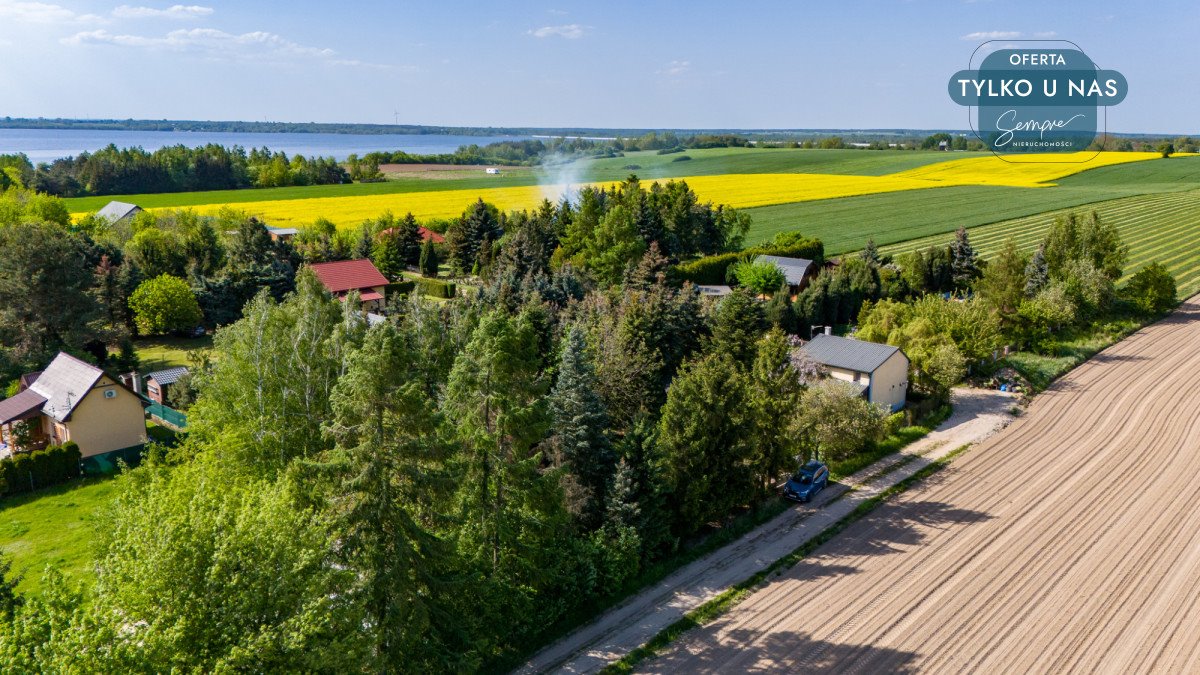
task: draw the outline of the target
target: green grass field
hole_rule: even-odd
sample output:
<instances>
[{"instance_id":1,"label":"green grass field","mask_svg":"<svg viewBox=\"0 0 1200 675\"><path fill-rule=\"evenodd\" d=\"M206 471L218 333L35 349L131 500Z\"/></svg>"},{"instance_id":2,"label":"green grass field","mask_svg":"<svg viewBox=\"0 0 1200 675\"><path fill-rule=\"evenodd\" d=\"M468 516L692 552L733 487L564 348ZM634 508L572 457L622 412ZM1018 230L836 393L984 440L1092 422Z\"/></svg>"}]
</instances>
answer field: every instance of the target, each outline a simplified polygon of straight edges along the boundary
<instances>
[{"instance_id":1,"label":"green grass field","mask_svg":"<svg viewBox=\"0 0 1200 675\"><path fill-rule=\"evenodd\" d=\"M188 351L212 347L212 335L196 338L163 337L149 338L142 338L134 341L135 351L141 363L141 372L149 372L177 366L189 366Z\"/></svg>"},{"instance_id":2,"label":"green grass field","mask_svg":"<svg viewBox=\"0 0 1200 675\"><path fill-rule=\"evenodd\" d=\"M87 579L93 529L97 524L97 513L115 496L116 484L113 478L82 479L31 494L17 496L0 501L0 551L12 558L14 571L24 577L19 587L23 591L38 591L43 571L48 564L56 567L67 577L76 581Z\"/></svg>"},{"instance_id":3,"label":"green grass field","mask_svg":"<svg viewBox=\"0 0 1200 675\"><path fill-rule=\"evenodd\" d=\"M1042 241L1048 228L1058 216L1071 212L1083 215L1095 211L1107 222L1116 226L1130 251L1126 269L1126 278L1151 262L1160 261L1175 275L1181 299L1200 292L1200 188L1188 191L1153 194L1122 198L1010 220L969 229L971 243L982 256L987 257L995 253L1011 237L1022 250L1032 250ZM898 254L933 245L945 244L953 239L953 234L940 234L882 247L880 251L890 254Z\"/></svg>"},{"instance_id":4,"label":"green grass field","mask_svg":"<svg viewBox=\"0 0 1200 675\"><path fill-rule=\"evenodd\" d=\"M71 213L95 211L114 199L133 203L146 208L185 207L210 204L350 196L363 196L431 191L505 187L565 182L621 181L632 172L644 178L660 178L695 175L714 175L732 173L817 173L881 175L947 160L974 156L980 153L953 153L894 151L716 148L661 155L651 151L629 152L623 157L578 161L566 166L495 176L480 175L462 178L402 178L376 183L136 195L73 198L65 200ZM675 161L684 155L692 158L687 161Z\"/></svg>"},{"instance_id":5,"label":"green grass field","mask_svg":"<svg viewBox=\"0 0 1200 675\"><path fill-rule=\"evenodd\" d=\"M748 209L754 223L747 239L748 246L769 240L780 232L797 230L824 240L828 254L833 255L861 249L870 237L882 245L953 231L960 226L973 227L1126 196L1183 191L1200 187L1200 156L1115 165L1086 171L1061 180L1056 187L1024 188L989 186L952 187L796 203Z\"/></svg>"}]
</instances>

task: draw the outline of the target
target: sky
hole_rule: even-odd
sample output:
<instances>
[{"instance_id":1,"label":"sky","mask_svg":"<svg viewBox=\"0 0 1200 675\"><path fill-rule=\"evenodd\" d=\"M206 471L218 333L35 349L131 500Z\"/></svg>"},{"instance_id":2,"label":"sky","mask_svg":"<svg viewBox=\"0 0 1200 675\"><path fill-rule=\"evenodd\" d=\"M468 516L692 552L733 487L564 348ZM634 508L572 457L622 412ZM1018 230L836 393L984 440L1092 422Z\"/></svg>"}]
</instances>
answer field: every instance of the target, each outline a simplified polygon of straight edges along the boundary
<instances>
[{"instance_id":1,"label":"sky","mask_svg":"<svg viewBox=\"0 0 1200 675\"><path fill-rule=\"evenodd\" d=\"M1200 50L1195 49L1200 3L1169 0L1148 7L1127 1L1098 0L1086 3L998 0L790 2L643 1L466 3L450 1L284 2L184 0L198 5L89 0L0 1L0 116L393 123L438 125L630 128L945 128L967 129L967 109L952 103L945 88L952 73L967 67L973 50L986 40L1063 39L1077 43L1100 67L1120 70L1130 83L1127 100L1107 112L1109 132L1198 133Z\"/></svg>"}]
</instances>

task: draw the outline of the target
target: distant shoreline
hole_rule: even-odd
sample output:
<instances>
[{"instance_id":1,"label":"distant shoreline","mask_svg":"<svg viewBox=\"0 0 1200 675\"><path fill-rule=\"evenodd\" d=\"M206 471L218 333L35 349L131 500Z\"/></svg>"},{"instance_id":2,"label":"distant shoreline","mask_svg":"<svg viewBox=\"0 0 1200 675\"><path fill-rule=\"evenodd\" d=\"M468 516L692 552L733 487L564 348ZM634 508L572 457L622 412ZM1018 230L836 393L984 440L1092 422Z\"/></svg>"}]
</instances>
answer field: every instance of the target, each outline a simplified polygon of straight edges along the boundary
<instances>
[{"instance_id":1,"label":"distant shoreline","mask_svg":"<svg viewBox=\"0 0 1200 675\"><path fill-rule=\"evenodd\" d=\"M531 136L541 138L571 137L606 140L618 137L627 138L653 133L672 133L683 136L706 134L735 134L775 141L824 137L838 135L850 138L879 139L897 137L922 137L937 133L971 135L968 129L846 128L805 128L783 129L749 128L616 128L586 127L482 127L403 124L262 122L244 121L97 119L2 117L0 121L0 129L77 129L82 130L253 133L326 133L356 135L394 135ZM1166 138L1198 135L1194 133L1123 133L1109 132L1109 136L1124 138Z\"/></svg>"}]
</instances>

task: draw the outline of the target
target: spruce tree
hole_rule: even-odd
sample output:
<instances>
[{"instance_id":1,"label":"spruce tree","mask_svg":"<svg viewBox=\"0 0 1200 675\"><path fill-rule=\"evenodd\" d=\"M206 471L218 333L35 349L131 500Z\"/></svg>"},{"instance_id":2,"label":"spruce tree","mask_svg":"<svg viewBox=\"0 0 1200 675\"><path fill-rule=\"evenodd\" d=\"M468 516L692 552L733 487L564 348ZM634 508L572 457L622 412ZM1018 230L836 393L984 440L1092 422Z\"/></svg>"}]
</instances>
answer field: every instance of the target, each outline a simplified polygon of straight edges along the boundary
<instances>
[{"instance_id":1,"label":"spruce tree","mask_svg":"<svg viewBox=\"0 0 1200 675\"><path fill-rule=\"evenodd\" d=\"M419 267L423 276L433 278L437 277L438 273L438 257L431 238L425 240L421 248L419 263Z\"/></svg>"},{"instance_id":2,"label":"spruce tree","mask_svg":"<svg viewBox=\"0 0 1200 675\"><path fill-rule=\"evenodd\" d=\"M611 445L607 436L608 416L597 390L597 380L587 353L583 330L578 326L572 326L565 338L559 365L558 379L551 393L550 406L553 421L554 439L563 464L577 479L586 492L586 501L583 512L586 520L592 525L601 512L607 483L612 473L614 461Z\"/></svg>"},{"instance_id":3,"label":"spruce tree","mask_svg":"<svg viewBox=\"0 0 1200 675\"><path fill-rule=\"evenodd\" d=\"M747 367L754 358L755 343L764 330L763 307L744 289L739 287L731 294L722 299L714 311L712 322L712 352L729 355L739 366Z\"/></svg>"},{"instance_id":4,"label":"spruce tree","mask_svg":"<svg viewBox=\"0 0 1200 675\"><path fill-rule=\"evenodd\" d=\"M375 244L372 256L373 263L381 273L390 280L398 278L405 267L401 237L395 230L385 231L380 234L379 240Z\"/></svg>"},{"instance_id":5,"label":"spruce tree","mask_svg":"<svg viewBox=\"0 0 1200 675\"><path fill-rule=\"evenodd\" d=\"M337 441L334 464L341 481L332 500L339 543L336 549L343 563L355 571L358 582L355 591L367 610L384 671L403 669L412 662L412 657L425 649L427 637L440 612L434 611L451 551L446 544L422 524L434 519L452 484L443 468L447 453L436 439L435 405L417 378L410 376L416 370L417 352L389 322L370 328L362 345L348 355L346 369L330 396L333 420L324 431Z\"/></svg>"},{"instance_id":6,"label":"spruce tree","mask_svg":"<svg viewBox=\"0 0 1200 675\"><path fill-rule=\"evenodd\" d=\"M417 265L421 251L422 239L419 226L413 214L409 212L396 224L396 230L399 238L401 254L405 265Z\"/></svg>"},{"instance_id":7,"label":"spruce tree","mask_svg":"<svg viewBox=\"0 0 1200 675\"><path fill-rule=\"evenodd\" d=\"M1045 253L1045 245L1041 245L1035 252L1027 264L1025 270L1026 281L1024 291L1026 297L1033 297L1049 283L1049 271Z\"/></svg>"},{"instance_id":8,"label":"spruce tree","mask_svg":"<svg viewBox=\"0 0 1200 675\"><path fill-rule=\"evenodd\" d=\"M955 289L961 291L969 289L973 283L981 274L978 256L970 244L966 227L959 227L955 234L955 241L950 245L951 269L951 279Z\"/></svg>"},{"instance_id":9,"label":"spruce tree","mask_svg":"<svg viewBox=\"0 0 1200 675\"><path fill-rule=\"evenodd\" d=\"M869 238L865 247L860 253L860 257L872 266L879 266L881 263L881 258L876 244L872 238Z\"/></svg>"}]
</instances>

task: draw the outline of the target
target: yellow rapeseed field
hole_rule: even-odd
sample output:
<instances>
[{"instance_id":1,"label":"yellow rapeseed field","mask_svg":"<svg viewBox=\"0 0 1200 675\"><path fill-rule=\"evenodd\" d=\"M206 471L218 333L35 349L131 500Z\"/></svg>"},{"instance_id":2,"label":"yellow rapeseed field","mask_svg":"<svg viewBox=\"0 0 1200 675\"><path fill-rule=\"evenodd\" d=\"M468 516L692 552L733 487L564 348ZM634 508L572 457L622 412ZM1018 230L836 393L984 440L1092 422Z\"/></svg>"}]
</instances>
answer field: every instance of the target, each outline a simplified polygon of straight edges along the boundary
<instances>
[{"instance_id":1,"label":"yellow rapeseed field","mask_svg":"<svg viewBox=\"0 0 1200 675\"><path fill-rule=\"evenodd\" d=\"M1160 158L1161 154L1152 152L1079 152L1075 153L1022 155L1003 158L993 156L979 157L935 163L898 173L892 176L935 182L939 185L995 185L1017 187L1049 187L1054 181L1081 171L1117 164Z\"/></svg>"},{"instance_id":2,"label":"yellow rapeseed field","mask_svg":"<svg viewBox=\"0 0 1200 675\"><path fill-rule=\"evenodd\" d=\"M1158 153L1106 152L1045 155L1027 155L1007 160L989 156L950 160L888 175L874 176L819 174L731 174L683 177L703 200L743 208L880 193L951 186L990 185L1035 188L1053 186L1053 181L1088 169L1155 158ZM563 191L563 186L527 186L454 190L236 203L231 206L258 216L274 226L301 226L323 216L343 227L350 227L390 210L398 215L411 212L419 219L443 218L459 216L467 205L480 198L504 210L534 208L546 197L556 201ZM214 212L225 204L214 204L195 207L202 213Z\"/></svg>"}]
</instances>

